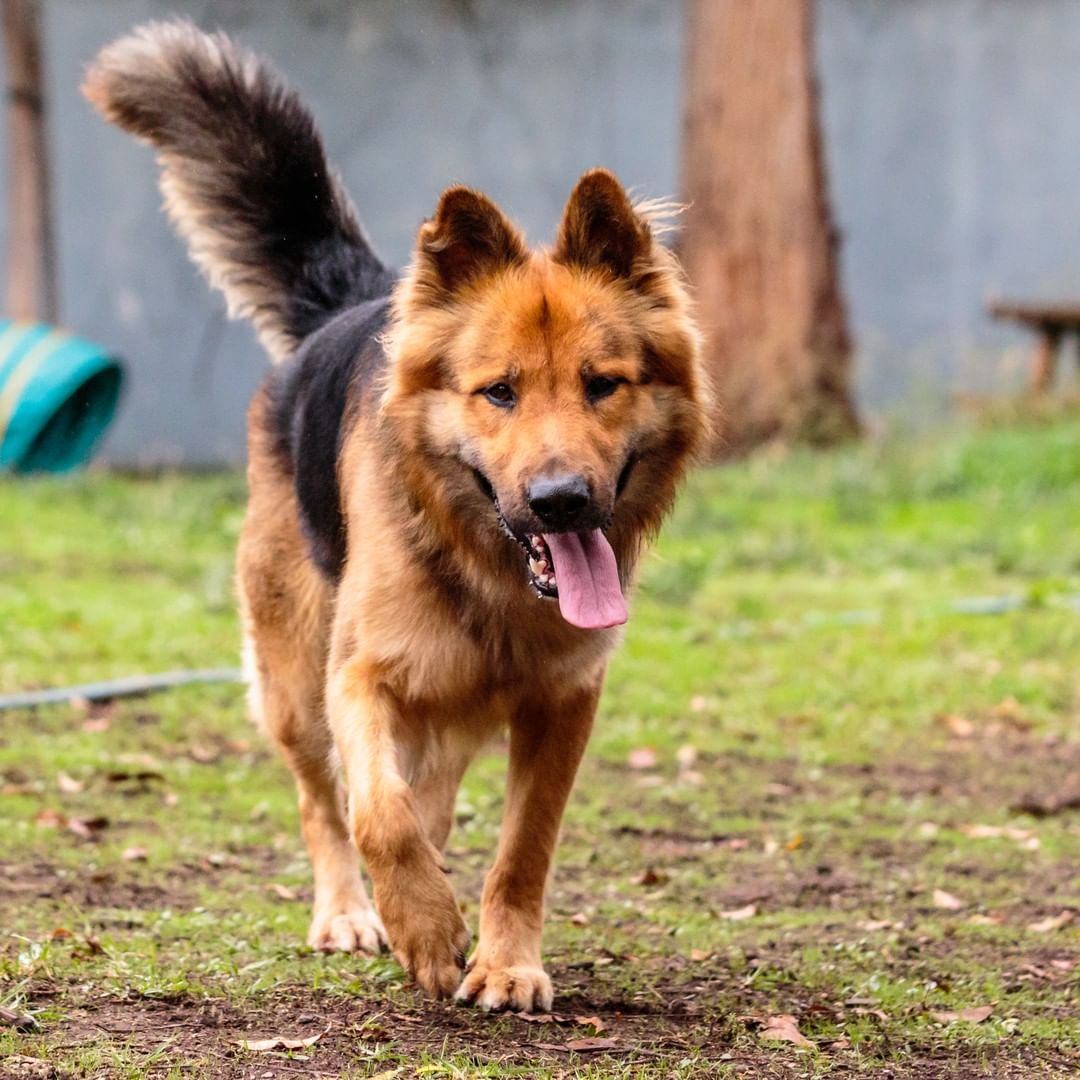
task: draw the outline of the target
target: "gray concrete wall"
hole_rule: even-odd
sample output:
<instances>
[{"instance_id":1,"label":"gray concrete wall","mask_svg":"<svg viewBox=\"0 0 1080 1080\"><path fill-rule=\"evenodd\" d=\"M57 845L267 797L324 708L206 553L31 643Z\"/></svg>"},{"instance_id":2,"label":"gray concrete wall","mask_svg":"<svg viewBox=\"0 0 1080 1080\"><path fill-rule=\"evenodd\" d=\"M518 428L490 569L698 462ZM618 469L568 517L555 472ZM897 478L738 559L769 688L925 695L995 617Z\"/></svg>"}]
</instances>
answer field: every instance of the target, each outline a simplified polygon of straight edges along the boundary
<instances>
[{"instance_id":1,"label":"gray concrete wall","mask_svg":"<svg viewBox=\"0 0 1080 1080\"><path fill-rule=\"evenodd\" d=\"M265 367L249 327L224 321L221 299L210 294L162 217L151 153L98 120L76 93L80 70L99 47L137 23L181 11L207 26L221 26L272 57L309 99L379 251L398 264L408 257L413 233L446 184L457 180L485 188L539 240L550 236L573 179L587 167L604 162L648 193L666 193L673 187L679 114L677 71L681 32L676 6L646 0L427 2L412 0L220 0L189 3L162 0L46 0L59 230L62 241L61 287L64 323L119 350L130 365L129 395L105 449L110 458L128 463L175 462L205 464L242 457L245 406Z\"/></svg>"},{"instance_id":2,"label":"gray concrete wall","mask_svg":"<svg viewBox=\"0 0 1080 1080\"><path fill-rule=\"evenodd\" d=\"M151 153L97 120L76 93L81 69L99 46L141 21L177 12L228 30L272 57L309 99L378 248L395 263L407 258L413 232L446 184L457 180L487 189L537 240L549 239L573 179L590 165L605 164L647 195L676 193L683 4L667 0L45 0L64 323L118 350L130 363L129 394L105 449L112 461L214 463L243 457L243 409L265 365L248 326L228 323L161 216ZM822 0L818 42L828 151L836 213L845 238L843 271L859 346L858 385L863 407L870 411L945 402L952 391L1007 379L1022 336L986 322L981 309L986 292L1080 296L1080 126L1072 103L1080 99L1080 5L1071 0Z\"/></svg>"},{"instance_id":3,"label":"gray concrete wall","mask_svg":"<svg viewBox=\"0 0 1080 1080\"><path fill-rule=\"evenodd\" d=\"M871 408L900 404L914 410L939 409L953 394L1010 385L1026 369L1029 339L1022 333L988 321L984 302L989 295L1080 299L1080 65L1080 5L1073 0L823 0L818 40L833 197L844 238L844 277L859 343L859 395Z\"/></svg>"}]
</instances>

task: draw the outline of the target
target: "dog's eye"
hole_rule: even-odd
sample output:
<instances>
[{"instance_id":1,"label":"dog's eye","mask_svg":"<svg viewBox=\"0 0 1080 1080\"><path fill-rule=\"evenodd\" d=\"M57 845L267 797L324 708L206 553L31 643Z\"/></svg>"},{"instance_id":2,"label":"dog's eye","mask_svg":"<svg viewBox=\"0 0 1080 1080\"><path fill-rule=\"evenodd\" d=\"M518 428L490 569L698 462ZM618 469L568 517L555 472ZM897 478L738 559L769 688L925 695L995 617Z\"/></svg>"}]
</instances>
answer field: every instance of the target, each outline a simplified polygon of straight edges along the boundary
<instances>
[{"instance_id":1,"label":"dog's eye","mask_svg":"<svg viewBox=\"0 0 1080 1080\"><path fill-rule=\"evenodd\" d=\"M492 404L504 408L512 406L517 399L511 386L504 382L499 382L484 388L481 392Z\"/></svg>"},{"instance_id":2,"label":"dog's eye","mask_svg":"<svg viewBox=\"0 0 1080 1080\"><path fill-rule=\"evenodd\" d=\"M590 402L595 402L610 396L624 380L607 376L595 376L587 380L586 387L586 394Z\"/></svg>"}]
</instances>

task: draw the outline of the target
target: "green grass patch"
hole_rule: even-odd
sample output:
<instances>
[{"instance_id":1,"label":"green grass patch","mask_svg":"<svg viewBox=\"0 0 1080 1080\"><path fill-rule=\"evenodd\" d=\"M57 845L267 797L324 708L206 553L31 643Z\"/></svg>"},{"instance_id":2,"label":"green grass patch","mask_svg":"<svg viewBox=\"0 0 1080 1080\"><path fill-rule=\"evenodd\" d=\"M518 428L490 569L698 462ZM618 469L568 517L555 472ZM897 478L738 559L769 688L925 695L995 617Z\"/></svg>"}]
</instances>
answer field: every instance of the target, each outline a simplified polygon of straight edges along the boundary
<instances>
[{"instance_id":1,"label":"green grass patch","mask_svg":"<svg viewBox=\"0 0 1080 1080\"><path fill-rule=\"evenodd\" d=\"M62 1075L93 1077L316 1075L407 1077L1072 1076L1080 1063L1080 695L1080 420L1065 418L854 447L832 454L767 452L742 465L697 473L644 572L624 645L612 666L595 737L569 810L551 895L546 950L562 1022L533 1023L424 1002L391 959L315 955L303 947L311 885L287 772L247 723L240 686L202 686L106 705L0 713L0 1005L37 1022L25 1033L0 1023L0 1074L43 1058ZM245 497L239 475L138 478L96 475L0 483L0 692L186 667L234 666L239 642L230 570ZM467 918L475 927L480 881L493 852L502 801L503 762L494 749L466 777L448 857ZM777 1015L792 1015L811 1047L762 1037ZM306 1048L246 1051L242 1039L320 1036Z\"/></svg>"}]
</instances>

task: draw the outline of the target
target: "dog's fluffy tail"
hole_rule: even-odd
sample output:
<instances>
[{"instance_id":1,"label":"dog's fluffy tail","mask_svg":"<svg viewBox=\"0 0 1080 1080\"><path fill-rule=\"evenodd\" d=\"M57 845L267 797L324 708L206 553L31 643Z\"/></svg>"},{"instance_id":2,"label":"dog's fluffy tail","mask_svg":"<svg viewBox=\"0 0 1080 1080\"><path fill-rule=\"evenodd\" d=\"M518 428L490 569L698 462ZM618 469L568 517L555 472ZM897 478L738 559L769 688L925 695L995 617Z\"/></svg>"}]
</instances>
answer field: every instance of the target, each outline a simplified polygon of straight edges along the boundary
<instances>
[{"instance_id":1,"label":"dog's fluffy tail","mask_svg":"<svg viewBox=\"0 0 1080 1080\"><path fill-rule=\"evenodd\" d=\"M166 209L209 280L224 293L231 316L251 318L261 341L275 360L288 356L302 339L345 306L386 293L392 276L368 244L338 177L330 169L310 112L270 65L219 34L206 34L185 20L149 24L103 49L88 71L82 91L103 116L157 149Z\"/></svg>"}]
</instances>

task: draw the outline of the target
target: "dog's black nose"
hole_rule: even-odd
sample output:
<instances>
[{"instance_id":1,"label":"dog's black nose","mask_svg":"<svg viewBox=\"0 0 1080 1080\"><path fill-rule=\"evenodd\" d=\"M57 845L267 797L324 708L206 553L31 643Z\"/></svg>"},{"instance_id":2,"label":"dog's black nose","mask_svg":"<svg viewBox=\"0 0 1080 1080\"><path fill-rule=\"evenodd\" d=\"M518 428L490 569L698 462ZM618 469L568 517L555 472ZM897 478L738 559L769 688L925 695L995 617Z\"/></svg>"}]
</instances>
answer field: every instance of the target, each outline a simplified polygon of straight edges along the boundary
<instances>
[{"instance_id":1,"label":"dog's black nose","mask_svg":"<svg viewBox=\"0 0 1080 1080\"><path fill-rule=\"evenodd\" d=\"M590 501L589 485L583 476L570 473L538 478L529 485L527 494L530 507L545 525L558 529L565 529L571 526L588 506Z\"/></svg>"}]
</instances>

